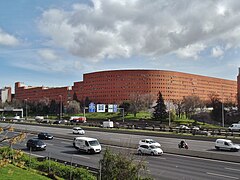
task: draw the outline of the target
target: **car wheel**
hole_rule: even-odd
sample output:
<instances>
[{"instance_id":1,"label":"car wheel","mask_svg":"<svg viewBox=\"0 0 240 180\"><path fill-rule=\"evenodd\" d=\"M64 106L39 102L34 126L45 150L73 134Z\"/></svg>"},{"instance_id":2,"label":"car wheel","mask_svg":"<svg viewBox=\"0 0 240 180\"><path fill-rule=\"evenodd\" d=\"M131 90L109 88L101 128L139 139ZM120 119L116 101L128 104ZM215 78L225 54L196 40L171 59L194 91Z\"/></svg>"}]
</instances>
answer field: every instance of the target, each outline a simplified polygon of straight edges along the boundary
<instances>
[{"instance_id":1,"label":"car wheel","mask_svg":"<svg viewBox=\"0 0 240 180\"><path fill-rule=\"evenodd\" d=\"M216 150L219 150L220 148L216 146L215 145Z\"/></svg>"},{"instance_id":2,"label":"car wheel","mask_svg":"<svg viewBox=\"0 0 240 180\"><path fill-rule=\"evenodd\" d=\"M139 151L138 149L138 154L141 155L143 154L140 149Z\"/></svg>"},{"instance_id":3,"label":"car wheel","mask_svg":"<svg viewBox=\"0 0 240 180\"><path fill-rule=\"evenodd\" d=\"M151 152L151 155L154 156L154 152Z\"/></svg>"}]
</instances>

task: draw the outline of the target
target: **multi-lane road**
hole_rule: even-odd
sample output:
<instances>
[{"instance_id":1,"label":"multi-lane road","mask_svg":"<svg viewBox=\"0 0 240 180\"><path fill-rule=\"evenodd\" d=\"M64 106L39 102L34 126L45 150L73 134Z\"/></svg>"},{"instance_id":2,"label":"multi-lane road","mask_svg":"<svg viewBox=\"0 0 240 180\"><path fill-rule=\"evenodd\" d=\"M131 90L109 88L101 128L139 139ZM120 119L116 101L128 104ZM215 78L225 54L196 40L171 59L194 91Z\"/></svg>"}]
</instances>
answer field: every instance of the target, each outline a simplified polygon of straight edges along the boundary
<instances>
[{"instance_id":1,"label":"multi-lane road","mask_svg":"<svg viewBox=\"0 0 240 180\"><path fill-rule=\"evenodd\" d=\"M236 163L199 158L169 154L165 154L162 156L143 156L143 157L136 155L136 149L132 149L114 146L108 146L114 151L120 151L128 156L133 155L136 160L144 160L146 163L150 174L156 179L240 179L240 165ZM64 135L68 138L58 138L56 137L52 140L45 141L47 145L47 151L37 151L33 153L39 156L54 158L79 164L96 168L99 168L99 161L102 157L103 153L99 154L91 155L77 152L72 145L72 138L77 135L72 135L71 129L54 128L50 127L23 126L25 130L53 132L51 133ZM134 141L138 142L140 138L145 138L145 136L138 136L122 134L107 133L92 131L86 131L86 136L89 136L99 138L99 137L104 138L104 137L114 139L120 143L130 143ZM189 140L190 148L201 148L204 150L214 148L214 143L204 141L204 145L199 145L199 142ZM163 138L149 137L157 140L164 146L176 147L176 143L180 140L169 138ZM15 147L29 152L25 146L25 141ZM234 153L235 157L240 159L239 152L217 152L220 153ZM27 139L37 135L29 134ZM103 144L103 152L107 146ZM16 126L21 127L18 125L14 125Z\"/></svg>"}]
</instances>

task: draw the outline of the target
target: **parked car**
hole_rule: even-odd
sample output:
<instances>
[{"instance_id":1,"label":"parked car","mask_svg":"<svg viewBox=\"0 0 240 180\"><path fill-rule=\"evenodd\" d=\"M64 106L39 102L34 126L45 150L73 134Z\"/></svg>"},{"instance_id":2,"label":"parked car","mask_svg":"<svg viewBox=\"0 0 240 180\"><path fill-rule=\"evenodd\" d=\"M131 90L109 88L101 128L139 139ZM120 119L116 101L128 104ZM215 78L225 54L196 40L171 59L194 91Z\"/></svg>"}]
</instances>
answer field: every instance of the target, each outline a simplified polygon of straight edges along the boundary
<instances>
[{"instance_id":1,"label":"parked car","mask_svg":"<svg viewBox=\"0 0 240 180\"><path fill-rule=\"evenodd\" d=\"M190 129L197 131L201 130L200 129L198 126L194 126Z\"/></svg>"},{"instance_id":2,"label":"parked car","mask_svg":"<svg viewBox=\"0 0 240 180\"><path fill-rule=\"evenodd\" d=\"M143 139L139 141L139 145L153 145L157 147L161 147L160 143L159 143L152 139Z\"/></svg>"},{"instance_id":3,"label":"parked car","mask_svg":"<svg viewBox=\"0 0 240 180\"><path fill-rule=\"evenodd\" d=\"M185 130L190 130L190 128L188 126L184 125L179 125L181 126L177 126L176 129Z\"/></svg>"},{"instance_id":4,"label":"parked car","mask_svg":"<svg viewBox=\"0 0 240 180\"><path fill-rule=\"evenodd\" d=\"M98 140L94 138L86 137L78 137L74 138L73 142L73 146L79 151L81 151L93 154L94 153L100 153L101 151L101 146Z\"/></svg>"},{"instance_id":5,"label":"parked car","mask_svg":"<svg viewBox=\"0 0 240 180\"><path fill-rule=\"evenodd\" d=\"M138 154L142 155L142 154L157 155L161 155L163 154L163 150L159 147L154 145L140 145L137 150Z\"/></svg>"},{"instance_id":6,"label":"parked car","mask_svg":"<svg viewBox=\"0 0 240 180\"><path fill-rule=\"evenodd\" d=\"M38 134L38 138L40 139L44 139L49 140L53 139L53 135L52 135L48 133L42 132Z\"/></svg>"},{"instance_id":7,"label":"parked car","mask_svg":"<svg viewBox=\"0 0 240 180\"><path fill-rule=\"evenodd\" d=\"M73 131L72 129L73 134L83 134L81 135L85 134L85 132L81 127L73 127Z\"/></svg>"},{"instance_id":8,"label":"parked car","mask_svg":"<svg viewBox=\"0 0 240 180\"><path fill-rule=\"evenodd\" d=\"M54 124L61 124L62 123L61 120L57 120L52 123Z\"/></svg>"},{"instance_id":9,"label":"parked car","mask_svg":"<svg viewBox=\"0 0 240 180\"><path fill-rule=\"evenodd\" d=\"M223 150L238 151L240 150L240 145L236 144L232 144L234 143L230 140L226 139L217 139L215 143L215 148L218 150L222 149Z\"/></svg>"},{"instance_id":10,"label":"parked car","mask_svg":"<svg viewBox=\"0 0 240 180\"><path fill-rule=\"evenodd\" d=\"M28 149L37 150L46 150L46 144L42 141L38 139L30 139L28 140L26 145Z\"/></svg>"}]
</instances>

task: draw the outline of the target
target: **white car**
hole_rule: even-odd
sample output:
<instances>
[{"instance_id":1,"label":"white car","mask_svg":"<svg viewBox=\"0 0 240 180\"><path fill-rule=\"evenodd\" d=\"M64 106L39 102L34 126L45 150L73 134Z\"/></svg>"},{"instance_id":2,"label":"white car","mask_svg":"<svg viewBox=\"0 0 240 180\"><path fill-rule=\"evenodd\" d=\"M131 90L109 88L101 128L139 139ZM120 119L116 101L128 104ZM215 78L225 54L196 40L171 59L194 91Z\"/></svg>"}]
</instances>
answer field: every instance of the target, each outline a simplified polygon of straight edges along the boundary
<instances>
[{"instance_id":1,"label":"white car","mask_svg":"<svg viewBox=\"0 0 240 180\"><path fill-rule=\"evenodd\" d=\"M142 155L142 154L157 155L161 155L163 154L163 150L161 148L154 145L140 145L137 150L138 154Z\"/></svg>"},{"instance_id":2,"label":"white car","mask_svg":"<svg viewBox=\"0 0 240 180\"><path fill-rule=\"evenodd\" d=\"M238 151L240 150L240 145L236 144L232 144L234 143L230 140L226 139L217 139L215 143L215 148L218 150L222 149L223 150Z\"/></svg>"},{"instance_id":3,"label":"white car","mask_svg":"<svg viewBox=\"0 0 240 180\"><path fill-rule=\"evenodd\" d=\"M74 133L72 134L80 134L84 135L85 133L85 131L80 127L74 127L72 132Z\"/></svg>"},{"instance_id":4,"label":"white car","mask_svg":"<svg viewBox=\"0 0 240 180\"><path fill-rule=\"evenodd\" d=\"M200 129L199 127L195 126L194 126L190 129L197 131L201 130Z\"/></svg>"},{"instance_id":5,"label":"white car","mask_svg":"<svg viewBox=\"0 0 240 180\"><path fill-rule=\"evenodd\" d=\"M189 130L191 129L187 126L185 125L181 125L177 127L176 128L176 129L185 130Z\"/></svg>"},{"instance_id":6,"label":"white car","mask_svg":"<svg viewBox=\"0 0 240 180\"><path fill-rule=\"evenodd\" d=\"M159 143L152 139L143 139L139 141L139 146L142 145L153 145L157 147L161 147L160 143Z\"/></svg>"}]
</instances>

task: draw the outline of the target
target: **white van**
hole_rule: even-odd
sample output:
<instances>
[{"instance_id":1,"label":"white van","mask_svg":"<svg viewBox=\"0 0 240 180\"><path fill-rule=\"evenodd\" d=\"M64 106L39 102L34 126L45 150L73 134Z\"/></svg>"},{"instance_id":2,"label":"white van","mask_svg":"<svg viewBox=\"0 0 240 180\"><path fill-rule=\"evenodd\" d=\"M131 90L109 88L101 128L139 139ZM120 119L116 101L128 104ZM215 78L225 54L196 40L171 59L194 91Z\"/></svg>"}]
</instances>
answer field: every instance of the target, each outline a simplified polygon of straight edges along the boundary
<instances>
[{"instance_id":1,"label":"white van","mask_svg":"<svg viewBox=\"0 0 240 180\"><path fill-rule=\"evenodd\" d=\"M97 139L93 138L85 137L77 137L75 138L74 138L73 142L73 146L80 151L86 152L89 153L100 153L101 151L101 146Z\"/></svg>"},{"instance_id":2,"label":"white van","mask_svg":"<svg viewBox=\"0 0 240 180\"><path fill-rule=\"evenodd\" d=\"M233 144L231 140L225 139L217 139L215 143L215 147L218 151L220 149L224 150L237 151L239 151L240 149L240 145L234 144Z\"/></svg>"},{"instance_id":3,"label":"white van","mask_svg":"<svg viewBox=\"0 0 240 180\"><path fill-rule=\"evenodd\" d=\"M229 128L228 127L229 131L240 131L240 123L236 123L232 124Z\"/></svg>"}]
</instances>

